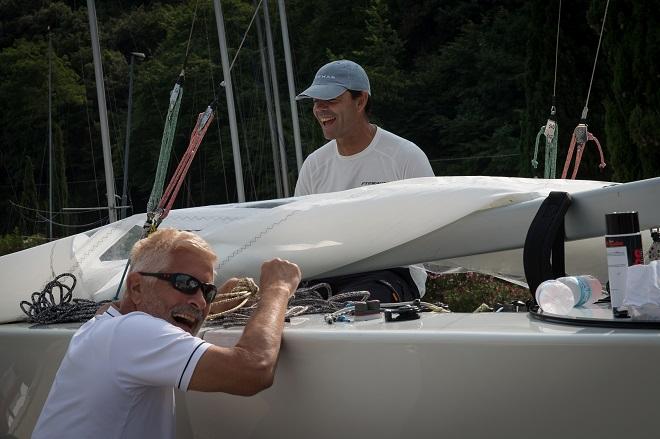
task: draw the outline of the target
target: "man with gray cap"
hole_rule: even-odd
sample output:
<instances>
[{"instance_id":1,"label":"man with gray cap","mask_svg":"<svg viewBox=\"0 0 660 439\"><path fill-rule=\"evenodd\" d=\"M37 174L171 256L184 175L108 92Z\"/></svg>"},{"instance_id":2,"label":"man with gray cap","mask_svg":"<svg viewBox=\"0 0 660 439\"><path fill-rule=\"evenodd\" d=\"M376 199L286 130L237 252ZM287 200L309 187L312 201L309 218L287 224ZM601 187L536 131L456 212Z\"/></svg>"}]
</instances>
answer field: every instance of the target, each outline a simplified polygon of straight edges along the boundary
<instances>
[{"instance_id":1,"label":"man with gray cap","mask_svg":"<svg viewBox=\"0 0 660 439\"><path fill-rule=\"evenodd\" d=\"M418 177L434 176L431 166L424 152L413 143L370 123L368 116L371 105L371 91L368 77L364 69L354 61L339 60L328 63L319 69L310 87L298 95L296 99L313 99L313 113L320 125L327 143L309 155L302 165L295 189L295 196L340 191L368 185ZM386 291L383 297L374 297L386 302L412 299L406 291L413 291L413 299L423 293L426 274L424 270L414 267L403 268L367 273L378 285L389 284L395 292L391 298ZM356 287L352 284L339 290Z\"/></svg>"}]
</instances>

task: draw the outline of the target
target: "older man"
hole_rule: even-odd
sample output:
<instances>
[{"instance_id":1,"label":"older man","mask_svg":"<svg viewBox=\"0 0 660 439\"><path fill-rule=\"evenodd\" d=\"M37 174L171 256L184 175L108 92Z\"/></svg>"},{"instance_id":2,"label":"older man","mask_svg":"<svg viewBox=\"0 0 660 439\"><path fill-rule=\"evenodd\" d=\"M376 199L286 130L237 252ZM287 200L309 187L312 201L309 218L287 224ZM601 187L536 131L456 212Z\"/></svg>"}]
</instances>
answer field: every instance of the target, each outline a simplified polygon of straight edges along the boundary
<instances>
[{"instance_id":1,"label":"older man","mask_svg":"<svg viewBox=\"0 0 660 439\"><path fill-rule=\"evenodd\" d=\"M295 196L340 191L358 187L411 178L434 176L433 170L424 152L412 142L385 130L370 122L371 90L369 79L364 69L353 61L340 60L327 63L318 70L312 83L297 99L313 99L313 112L328 142L309 155L302 165L295 189ZM422 267L412 266L408 268L396 268L335 279L323 279L340 292L359 289L368 289L374 297L386 302L414 299L423 295L426 274Z\"/></svg>"},{"instance_id":2,"label":"older man","mask_svg":"<svg viewBox=\"0 0 660 439\"><path fill-rule=\"evenodd\" d=\"M171 438L175 436L174 389L229 393L240 395L252 395L272 385L280 345L287 302L300 281L300 269L294 264L277 258L262 264L260 283L261 297L258 309L248 323L240 340L232 349L212 345L195 336L208 313L217 291L214 281L214 267L217 257L205 241L193 233L164 228L136 244L131 255L132 267L127 279L125 292L118 309L113 306L83 325L72 338L34 432L32 438L74 437L125 438ZM222 287L227 290L236 282L235 278Z\"/></svg>"}]
</instances>

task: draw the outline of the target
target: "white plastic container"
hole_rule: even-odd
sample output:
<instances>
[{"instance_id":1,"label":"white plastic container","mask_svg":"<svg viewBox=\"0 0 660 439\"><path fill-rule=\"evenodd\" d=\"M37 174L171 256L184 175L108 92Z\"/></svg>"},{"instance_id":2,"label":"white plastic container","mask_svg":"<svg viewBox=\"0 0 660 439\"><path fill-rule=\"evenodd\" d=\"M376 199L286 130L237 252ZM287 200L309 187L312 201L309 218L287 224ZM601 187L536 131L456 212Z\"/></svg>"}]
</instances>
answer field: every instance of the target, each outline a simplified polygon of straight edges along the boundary
<instances>
[{"instance_id":1,"label":"white plastic container","mask_svg":"<svg viewBox=\"0 0 660 439\"><path fill-rule=\"evenodd\" d=\"M602 286L599 280L592 276L588 275L582 275L580 276L574 276L562 277L555 280L548 280L540 284L535 293L536 301L544 312L555 314L564 315L569 313L573 307L585 305L590 298L600 294L602 290Z\"/></svg>"}]
</instances>

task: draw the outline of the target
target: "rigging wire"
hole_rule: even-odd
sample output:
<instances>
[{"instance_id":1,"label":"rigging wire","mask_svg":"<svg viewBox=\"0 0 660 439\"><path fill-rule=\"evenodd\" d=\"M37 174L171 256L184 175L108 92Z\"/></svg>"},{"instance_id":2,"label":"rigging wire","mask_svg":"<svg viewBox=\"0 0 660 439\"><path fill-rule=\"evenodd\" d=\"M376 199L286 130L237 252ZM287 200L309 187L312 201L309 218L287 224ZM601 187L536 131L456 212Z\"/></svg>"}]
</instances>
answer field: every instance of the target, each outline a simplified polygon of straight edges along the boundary
<instances>
[{"instance_id":1,"label":"rigging wire","mask_svg":"<svg viewBox=\"0 0 660 439\"><path fill-rule=\"evenodd\" d=\"M582 113L580 122L574 130L569 147L561 178L566 179L575 149L577 150L571 179L575 179L580 165L582 156L587 143L592 140L597 146L600 156L600 160L599 169L604 169L606 165L602 148L600 142L592 133L588 131L588 126L586 122L588 110L588 105L600 48L610 0L607 0L601 26L597 48L586 100Z\"/></svg>"},{"instance_id":2,"label":"rigging wire","mask_svg":"<svg viewBox=\"0 0 660 439\"><path fill-rule=\"evenodd\" d=\"M225 164L221 132L220 128L220 124L216 124L217 129L222 173L224 181L225 194L225 198L226 202L230 202L229 196L227 174L225 168ZM211 54L208 27L209 16L206 14L204 23L205 25L205 33L207 45L207 51L209 61L211 58ZM218 99L217 91L215 85L216 83L214 78L212 65L209 68L209 72L211 79L211 83L213 95L215 99Z\"/></svg>"},{"instance_id":3,"label":"rigging wire","mask_svg":"<svg viewBox=\"0 0 660 439\"><path fill-rule=\"evenodd\" d=\"M237 50L231 63L229 69L231 71L240 51L242 51L241 50L246 39L248 33L258 13L260 7L263 0L259 0L258 4L257 5L250 21Z\"/></svg>"},{"instance_id":4,"label":"rigging wire","mask_svg":"<svg viewBox=\"0 0 660 439\"><path fill-rule=\"evenodd\" d=\"M607 0L606 4L600 32L598 41L597 48L592 71L587 96L584 108L582 114L582 119L586 120L590 95L593 83L594 76L600 49L605 24L610 0Z\"/></svg>"},{"instance_id":5,"label":"rigging wire","mask_svg":"<svg viewBox=\"0 0 660 439\"><path fill-rule=\"evenodd\" d=\"M196 0L194 9L193 14L193 18L190 29L186 49L184 60L182 68L182 72L184 71L187 63L193 32L196 19L197 15L197 11L199 0Z\"/></svg>"},{"instance_id":6,"label":"rigging wire","mask_svg":"<svg viewBox=\"0 0 660 439\"><path fill-rule=\"evenodd\" d=\"M89 109L87 103L86 79L85 74L84 61L82 55L82 51L79 51L80 68L83 85L85 88L85 111L87 123L87 129L90 148L90 152L92 157L92 165L93 179L95 183L94 187L97 201L97 206L101 206L101 203L98 178L96 170L96 160L93 145L93 138L91 128L91 121ZM80 40L80 34L76 31L76 38L79 47L82 47ZM99 210L99 219L103 218L102 214ZM76 6L74 1L74 3L74 9Z\"/></svg>"},{"instance_id":7,"label":"rigging wire","mask_svg":"<svg viewBox=\"0 0 660 439\"><path fill-rule=\"evenodd\" d=\"M531 163L535 170L538 166L538 152L541 134L545 137L544 174L544 179L554 179L556 176L556 167L558 143L558 125L556 119L556 89L558 65L558 54L560 27L561 18L562 0L559 0L556 35L555 56L553 88L552 101L550 115L545 125L541 127L536 136L534 150L534 154Z\"/></svg>"},{"instance_id":8,"label":"rigging wire","mask_svg":"<svg viewBox=\"0 0 660 439\"><path fill-rule=\"evenodd\" d=\"M557 24L556 38L555 57L554 75L553 88L553 97L552 95L553 103L553 108L555 105L556 90L558 63L558 52L559 40L560 26L561 18L562 0L559 0L559 8Z\"/></svg>"}]
</instances>

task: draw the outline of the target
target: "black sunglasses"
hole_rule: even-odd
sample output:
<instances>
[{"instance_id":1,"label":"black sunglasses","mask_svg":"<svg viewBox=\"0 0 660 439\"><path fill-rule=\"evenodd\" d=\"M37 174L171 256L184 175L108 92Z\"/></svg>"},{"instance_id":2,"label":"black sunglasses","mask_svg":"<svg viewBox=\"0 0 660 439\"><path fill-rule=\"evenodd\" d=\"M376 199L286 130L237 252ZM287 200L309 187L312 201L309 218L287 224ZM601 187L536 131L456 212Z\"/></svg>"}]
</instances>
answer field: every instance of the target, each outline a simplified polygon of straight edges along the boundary
<instances>
[{"instance_id":1,"label":"black sunglasses","mask_svg":"<svg viewBox=\"0 0 660 439\"><path fill-rule=\"evenodd\" d=\"M187 295L194 295L199 287L202 290L203 296L207 304L213 301L217 293L217 287L211 283L204 283L189 274L181 273L165 273L143 272L139 272L140 275L153 277L170 282L175 289Z\"/></svg>"}]
</instances>

